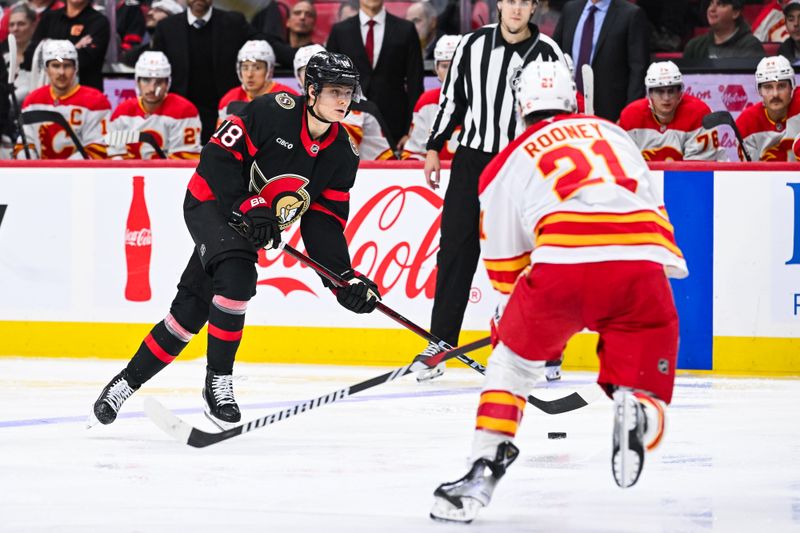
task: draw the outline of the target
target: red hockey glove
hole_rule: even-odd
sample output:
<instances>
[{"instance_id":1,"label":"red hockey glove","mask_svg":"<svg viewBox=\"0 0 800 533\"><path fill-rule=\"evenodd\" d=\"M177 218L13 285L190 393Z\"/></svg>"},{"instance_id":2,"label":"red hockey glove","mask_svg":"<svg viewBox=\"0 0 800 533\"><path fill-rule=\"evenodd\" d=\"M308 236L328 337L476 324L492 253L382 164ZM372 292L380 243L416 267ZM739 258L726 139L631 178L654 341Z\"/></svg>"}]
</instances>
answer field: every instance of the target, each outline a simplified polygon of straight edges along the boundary
<instances>
[{"instance_id":1,"label":"red hockey glove","mask_svg":"<svg viewBox=\"0 0 800 533\"><path fill-rule=\"evenodd\" d=\"M273 211L264 198L258 195L246 197L235 203L228 221L229 225L249 241L257 248L275 248L281 241L279 222Z\"/></svg>"},{"instance_id":2,"label":"red hockey glove","mask_svg":"<svg viewBox=\"0 0 800 533\"><path fill-rule=\"evenodd\" d=\"M348 286L335 289L338 302L344 307L353 312L358 313L369 313L373 311L381 297L377 285L371 280L365 276L351 269L350 269L341 274L344 279L349 282Z\"/></svg>"}]
</instances>

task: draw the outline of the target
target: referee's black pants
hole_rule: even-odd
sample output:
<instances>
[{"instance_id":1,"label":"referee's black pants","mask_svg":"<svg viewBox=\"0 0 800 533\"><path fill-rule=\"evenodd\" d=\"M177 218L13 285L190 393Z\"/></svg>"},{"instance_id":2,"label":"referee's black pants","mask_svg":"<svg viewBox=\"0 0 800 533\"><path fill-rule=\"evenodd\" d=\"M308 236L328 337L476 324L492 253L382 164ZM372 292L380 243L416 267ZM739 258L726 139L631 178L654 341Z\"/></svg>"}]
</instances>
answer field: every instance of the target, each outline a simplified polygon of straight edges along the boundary
<instances>
[{"instance_id":1,"label":"referee's black pants","mask_svg":"<svg viewBox=\"0 0 800 533\"><path fill-rule=\"evenodd\" d=\"M453 346L457 345L473 279L480 256L478 183L481 173L496 154L459 146L452 161L449 183L444 199L437 267L436 285L431 322L431 332Z\"/></svg>"}]
</instances>

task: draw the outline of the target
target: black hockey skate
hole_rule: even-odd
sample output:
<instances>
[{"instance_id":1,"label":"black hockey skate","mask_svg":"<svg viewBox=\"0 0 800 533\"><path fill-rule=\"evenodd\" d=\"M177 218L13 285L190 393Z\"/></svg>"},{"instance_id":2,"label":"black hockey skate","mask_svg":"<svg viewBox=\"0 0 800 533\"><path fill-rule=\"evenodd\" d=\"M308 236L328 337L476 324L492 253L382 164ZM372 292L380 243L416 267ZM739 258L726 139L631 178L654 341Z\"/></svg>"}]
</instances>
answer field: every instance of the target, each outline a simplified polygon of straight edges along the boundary
<instances>
[{"instance_id":1,"label":"black hockey skate","mask_svg":"<svg viewBox=\"0 0 800 533\"><path fill-rule=\"evenodd\" d=\"M618 389L613 395L615 412L612 455L612 470L615 481L622 489L633 486L638 480L643 468L645 452L654 450L660 443L664 434L665 422L664 409L660 401L642 392L635 392L629 389Z\"/></svg>"},{"instance_id":2,"label":"black hockey skate","mask_svg":"<svg viewBox=\"0 0 800 533\"><path fill-rule=\"evenodd\" d=\"M556 360L545 361L545 377L547 382L557 381L561 379L561 368L563 361L562 357Z\"/></svg>"},{"instance_id":3,"label":"black hockey skate","mask_svg":"<svg viewBox=\"0 0 800 533\"><path fill-rule=\"evenodd\" d=\"M456 481L440 485L434 492L435 499L433 507L430 512L430 517L435 520L449 522L470 523L477 515L480 509L488 505L490 501L495 487L508 468L518 458L519 450L513 443L506 441L498 446L496 456L493 461L483 458L476 460L467 474L462 478Z\"/></svg>"},{"instance_id":4,"label":"black hockey skate","mask_svg":"<svg viewBox=\"0 0 800 533\"><path fill-rule=\"evenodd\" d=\"M202 393L204 404L204 411L207 418L221 429L226 430L236 426L241 420L241 413L234 397L232 379L232 374L218 374L208 368L205 383Z\"/></svg>"},{"instance_id":5,"label":"black hockey skate","mask_svg":"<svg viewBox=\"0 0 800 533\"><path fill-rule=\"evenodd\" d=\"M87 427L91 428L99 422L105 425L110 424L114 422L123 403L139 388L139 384L132 384L129 382L126 370L123 370L107 384L94 404L88 418Z\"/></svg>"},{"instance_id":6,"label":"black hockey skate","mask_svg":"<svg viewBox=\"0 0 800 533\"><path fill-rule=\"evenodd\" d=\"M442 362L431 368L427 368L419 371L416 378L418 382L423 382L432 380L444 374L446 364ZM421 361L438 354L444 350L439 345L432 342L429 342L427 347L414 358L414 362Z\"/></svg>"}]
</instances>

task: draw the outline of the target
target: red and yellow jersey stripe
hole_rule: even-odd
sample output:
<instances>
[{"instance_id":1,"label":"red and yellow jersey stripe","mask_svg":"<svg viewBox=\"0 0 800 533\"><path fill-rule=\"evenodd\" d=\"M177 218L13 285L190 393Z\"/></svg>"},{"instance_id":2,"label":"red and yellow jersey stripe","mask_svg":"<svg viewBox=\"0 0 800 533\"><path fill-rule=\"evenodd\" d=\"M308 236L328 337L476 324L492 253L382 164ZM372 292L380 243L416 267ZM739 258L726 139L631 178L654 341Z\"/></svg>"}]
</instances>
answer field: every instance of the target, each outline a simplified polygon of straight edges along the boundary
<instances>
[{"instance_id":1,"label":"red and yellow jersey stripe","mask_svg":"<svg viewBox=\"0 0 800 533\"><path fill-rule=\"evenodd\" d=\"M504 294L510 294L518 277L531 264L530 251L527 251L522 254L508 258L500 258L484 259L484 264L490 281L494 289Z\"/></svg>"}]
</instances>

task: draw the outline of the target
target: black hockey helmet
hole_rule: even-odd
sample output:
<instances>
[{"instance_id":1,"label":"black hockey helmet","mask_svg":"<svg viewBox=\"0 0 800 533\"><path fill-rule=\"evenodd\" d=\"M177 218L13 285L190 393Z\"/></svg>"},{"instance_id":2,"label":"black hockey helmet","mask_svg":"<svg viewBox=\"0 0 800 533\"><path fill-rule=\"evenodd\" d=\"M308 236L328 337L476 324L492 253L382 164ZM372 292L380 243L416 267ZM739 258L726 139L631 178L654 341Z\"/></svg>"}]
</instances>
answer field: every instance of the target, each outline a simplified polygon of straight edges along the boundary
<instances>
[{"instance_id":1,"label":"black hockey helmet","mask_svg":"<svg viewBox=\"0 0 800 533\"><path fill-rule=\"evenodd\" d=\"M353 87L353 101L358 102L362 97L359 80L359 74L350 58L344 54L334 53L326 51L320 51L309 59L305 72L304 92L308 96L308 87L312 85L318 95L325 84L333 84Z\"/></svg>"}]
</instances>

